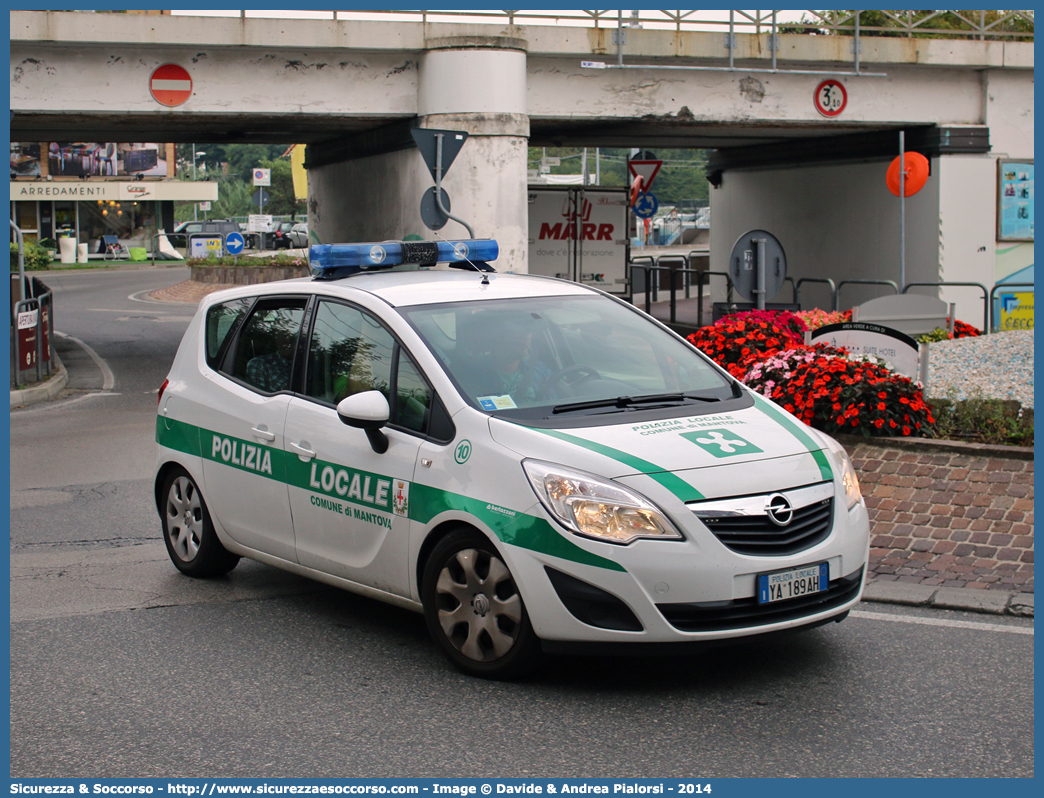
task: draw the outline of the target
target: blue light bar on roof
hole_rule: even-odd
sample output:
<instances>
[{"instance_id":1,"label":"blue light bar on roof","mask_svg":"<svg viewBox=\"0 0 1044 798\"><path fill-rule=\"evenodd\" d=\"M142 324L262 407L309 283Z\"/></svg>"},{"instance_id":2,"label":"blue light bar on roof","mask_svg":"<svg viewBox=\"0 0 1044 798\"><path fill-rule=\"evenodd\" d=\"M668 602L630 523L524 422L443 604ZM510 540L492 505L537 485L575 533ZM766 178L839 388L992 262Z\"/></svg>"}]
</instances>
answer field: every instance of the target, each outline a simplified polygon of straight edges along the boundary
<instances>
[{"instance_id":1,"label":"blue light bar on roof","mask_svg":"<svg viewBox=\"0 0 1044 798\"><path fill-rule=\"evenodd\" d=\"M369 243L314 245L310 247L309 255L312 272L315 277L324 278L346 277L360 272L385 269L401 265L432 265L436 263L461 264L484 264L497 258L499 254L499 244L491 238L453 241L390 241Z\"/></svg>"}]
</instances>

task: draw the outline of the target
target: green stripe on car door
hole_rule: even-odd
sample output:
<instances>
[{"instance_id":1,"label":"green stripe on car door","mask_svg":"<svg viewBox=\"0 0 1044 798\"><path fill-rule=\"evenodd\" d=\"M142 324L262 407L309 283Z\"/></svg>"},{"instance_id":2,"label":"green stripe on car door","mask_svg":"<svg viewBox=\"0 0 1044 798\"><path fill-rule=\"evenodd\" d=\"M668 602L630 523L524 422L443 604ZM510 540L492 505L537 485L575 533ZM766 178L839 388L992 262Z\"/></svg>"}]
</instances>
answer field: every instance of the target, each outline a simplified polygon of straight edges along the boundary
<instances>
[{"instance_id":1,"label":"green stripe on car door","mask_svg":"<svg viewBox=\"0 0 1044 798\"><path fill-rule=\"evenodd\" d=\"M306 463L293 453L224 435L179 421L157 417L156 440L162 446L310 491L381 511L390 512L390 497L385 491L385 482L393 482L393 478L321 461ZM619 563L587 551L570 540L547 520L477 499L417 483L411 483L408 512L410 520L426 524L443 511L456 510L466 513L485 523L503 542L555 557L610 570L626 571ZM333 468L332 492L321 489L322 472L328 467ZM361 500L348 499L357 476L362 481ZM342 496L338 488L344 485L346 493ZM338 481L337 477L342 470L347 473Z\"/></svg>"}]
</instances>

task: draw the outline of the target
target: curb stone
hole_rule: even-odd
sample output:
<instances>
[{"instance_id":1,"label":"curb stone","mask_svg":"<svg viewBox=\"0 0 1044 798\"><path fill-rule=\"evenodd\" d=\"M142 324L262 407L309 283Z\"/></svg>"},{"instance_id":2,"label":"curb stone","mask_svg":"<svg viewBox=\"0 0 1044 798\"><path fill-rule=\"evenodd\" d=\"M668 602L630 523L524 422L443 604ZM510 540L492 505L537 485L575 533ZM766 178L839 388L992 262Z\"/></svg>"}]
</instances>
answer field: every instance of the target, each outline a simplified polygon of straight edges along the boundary
<instances>
[{"instance_id":1,"label":"curb stone","mask_svg":"<svg viewBox=\"0 0 1044 798\"><path fill-rule=\"evenodd\" d=\"M17 408L39 403L53 399L64 389L68 381L68 373L56 354L54 354L55 368L55 373L46 381L29 388L10 391L10 408Z\"/></svg>"},{"instance_id":2,"label":"curb stone","mask_svg":"<svg viewBox=\"0 0 1044 798\"><path fill-rule=\"evenodd\" d=\"M1034 617L1034 593L1011 593L951 587L940 587L894 582L871 582L866 585L862 598L864 602L875 602L966 611L1000 615L1012 615L1024 617Z\"/></svg>"}]
</instances>

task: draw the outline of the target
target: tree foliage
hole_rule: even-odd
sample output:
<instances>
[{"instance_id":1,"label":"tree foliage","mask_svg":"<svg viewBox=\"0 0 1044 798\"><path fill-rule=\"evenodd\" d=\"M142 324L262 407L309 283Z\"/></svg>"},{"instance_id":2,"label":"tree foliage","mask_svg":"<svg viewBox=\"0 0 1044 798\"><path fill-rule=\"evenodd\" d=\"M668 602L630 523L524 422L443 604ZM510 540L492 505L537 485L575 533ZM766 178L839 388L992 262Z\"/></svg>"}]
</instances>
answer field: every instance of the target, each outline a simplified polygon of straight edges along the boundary
<instances>
[{"instance_id":1,"label":"tree foliage","mask_svg":"<svg viewBox=\"0 0 1044 798\"><path fill-rule=\"evenodd\" d=\"M1024 34L1000 37L1006 40L1033 41L1034 21L1032 15L1019 11L995 10L863 10L859 12L860 36L932 38L975 38L968 35L985 28L987 38L995 38L990 34ZM825 10L803 15L800 23L780 26L779 32L854 36L856 10Z\"/></svg>"},{"instance_id":2,"label":"tree foliage","mask_svg":"<svg viewBox=\"0 0 1044 798\"><path fill-rule=\"evenodd\" d=\"M212 218L233 218L259 212L258 203L251 198L255 190L252 179L253 168L272 168L271 186L266 188L271 198L264 208L266 214L295 217L302 210L295 200L289 158L282 158L289 144L198 144L177 144L176 154L178 180L193 180L193 145L196 151L196 178L219 181L219 197L208 216ZM175 217L178 222L194 218L193 203L184 203L176 208Z\"/></svg>"}]
</instances>

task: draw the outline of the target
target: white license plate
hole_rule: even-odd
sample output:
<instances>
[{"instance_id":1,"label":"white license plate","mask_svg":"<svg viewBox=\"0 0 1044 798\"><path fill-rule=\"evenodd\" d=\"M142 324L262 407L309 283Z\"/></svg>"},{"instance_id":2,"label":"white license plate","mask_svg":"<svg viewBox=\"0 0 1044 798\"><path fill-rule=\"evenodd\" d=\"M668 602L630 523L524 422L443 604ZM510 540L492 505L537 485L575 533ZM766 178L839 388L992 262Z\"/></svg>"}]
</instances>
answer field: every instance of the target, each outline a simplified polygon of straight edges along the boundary
<instances>
[{"instance_id":1,"label":"white license plate","mask_svg":"<svg viewBox=\"0 0 1044 798\"><path fill-rule=\"evenodd\" d=\"M758 575L758 604L764 604L782 601L818 592L822 592L828 590L829 574L828 564L826 562L789 570Z\"/></svg>"}]
</instances>

